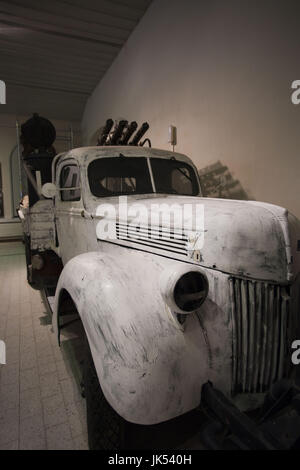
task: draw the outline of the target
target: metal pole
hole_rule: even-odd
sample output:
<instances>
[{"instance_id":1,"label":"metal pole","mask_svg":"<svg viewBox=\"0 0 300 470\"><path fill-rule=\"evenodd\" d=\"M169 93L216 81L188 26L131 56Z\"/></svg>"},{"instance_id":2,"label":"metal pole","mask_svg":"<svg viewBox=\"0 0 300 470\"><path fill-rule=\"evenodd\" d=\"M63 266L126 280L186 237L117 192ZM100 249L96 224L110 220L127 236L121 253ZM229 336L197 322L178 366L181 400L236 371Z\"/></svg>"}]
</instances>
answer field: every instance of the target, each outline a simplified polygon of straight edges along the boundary
<instances>
[{"instance_id":1,"label":"metal pole","mask_svg":"<svg viewBox=\"0 0 300 470\"><path fill-rule=\"evenodd\" d=\"M19 126L18 120L16 120L16 130L17 140L18 158L19 176L20 193L21 199L21 201L23 197L22 178L22 169L21 158L20 145Z\"/></svg>"},{"instance_id":2,"label":"metal pole","mask_svg":"<svg viewBox=\"0 0 300 470\"><path fill-rule=\"evenodd\" d=\"M17 149L17 144L16 144L10 154L10 159L9 157L10 165L10 174L11 192L11 205L13 217L17 217L17 215L15 213L15 199L14 201L15 189L14 177L13 166L13 160L14 154Z\"/></svg>"},{"instance_id":3,"label":"metal pole","mask_svg":"<svg viewBox=\"0 0 300 470\"><path fill-rule=\"evenodd\" d=\"M29 180L33 187L40 199L44 199L44 197L42 195L38 185L30 169L26 163L24 161L23 163L25 172Z\"/></svg>"}]
</instances>

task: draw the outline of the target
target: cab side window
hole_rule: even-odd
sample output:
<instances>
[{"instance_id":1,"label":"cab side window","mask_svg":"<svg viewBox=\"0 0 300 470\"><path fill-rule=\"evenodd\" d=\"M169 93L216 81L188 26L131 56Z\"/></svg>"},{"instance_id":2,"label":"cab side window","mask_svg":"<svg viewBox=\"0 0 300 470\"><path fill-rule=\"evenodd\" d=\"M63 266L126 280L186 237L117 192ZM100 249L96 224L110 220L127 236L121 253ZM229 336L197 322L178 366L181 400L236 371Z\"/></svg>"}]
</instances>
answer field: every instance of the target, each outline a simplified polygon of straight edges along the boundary
<instances>
[{"instance_id":1,"label":"cab side window","mask_svg":"<svg viewBox=\"0 0 300 470\"><path fill-rule=\"evenodd\" d=\"M60 192L62 201L79 201L81 197L81 191L79 187L80 185L80 178L79 169L77 165L74 164L70 165L65 165L62 169L60 173L60 188L62 189ZM76 189L67 189L69 188L78 188Z\"/></svg>"}]
</instances>

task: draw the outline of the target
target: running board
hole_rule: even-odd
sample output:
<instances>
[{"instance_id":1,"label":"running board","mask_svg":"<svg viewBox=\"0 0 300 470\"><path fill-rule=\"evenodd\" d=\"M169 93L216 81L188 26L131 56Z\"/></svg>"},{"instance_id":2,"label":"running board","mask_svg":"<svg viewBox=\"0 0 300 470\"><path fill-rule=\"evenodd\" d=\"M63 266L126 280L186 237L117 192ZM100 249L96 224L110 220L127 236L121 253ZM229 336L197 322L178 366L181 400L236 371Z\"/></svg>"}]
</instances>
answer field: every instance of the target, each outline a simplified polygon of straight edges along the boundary
<instances>
[{"instance_id":1,"label":"running board","mask_svg":"<svg viewBox=\"0 0 300 470\"><path fill-rule=\"evenodd\" d=\"M43 286L41 290L41 293L42 299L48 311L52 318L54 305L55 296L55 292L56 286Z\"/></svg>"}]
</instances>

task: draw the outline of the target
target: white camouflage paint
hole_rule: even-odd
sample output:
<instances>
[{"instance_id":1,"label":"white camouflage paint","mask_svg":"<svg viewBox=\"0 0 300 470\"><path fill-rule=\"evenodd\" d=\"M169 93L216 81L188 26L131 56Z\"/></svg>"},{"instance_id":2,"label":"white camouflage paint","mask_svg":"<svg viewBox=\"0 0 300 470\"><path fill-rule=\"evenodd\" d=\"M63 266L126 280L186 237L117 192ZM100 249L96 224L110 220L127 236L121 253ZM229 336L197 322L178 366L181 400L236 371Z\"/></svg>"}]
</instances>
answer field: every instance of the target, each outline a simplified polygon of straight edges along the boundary
<instances>
[{"instance_id":1,"label":"white camouflage paint","mask_svg":"<svg viewBox=\"0 0 300 470\"><path fill-rule=\"evenodd\" d=\"M96 235L98 198L91 195L87 180L87 165L95 158L123 154L128 157L156 155L166 159L172 156L192 164L187 157L170 152L136 147L92 147L73 150L56 159L54 170L54 182L59 176L59 172L64 162L73 161L79 165L81 173L82 200L77 202L63 202L56 198L54 209L61 257L65 266L59 280L56 293L53 320L53 325L57 334L60 296L63 288L71 295L84 324L102 389L111 406L128 421L144 424L151 424L170 419L194 408L199 404L202 384L209 380L229 396L232 388L232 345L234 341L229 281L232 276L281 284L292 283L300 271L300 253L297 249L300 237L300 223L283 208L265 203L168 195L128 196L128 204L138 201L148 206L154 201L180 204L193 203L204 203L205 238L198 262L184 254L177 254L149 246L141 246L129 240L98 241ZM183 328L178 322L175 312L171 310L162 291L162 285L167 272L179 272L197 269L206 274L209 282L209 295L199 311L189 314ZM118 204L118 198L105 198L105 203Z\"/></svg>"}]
</instances>

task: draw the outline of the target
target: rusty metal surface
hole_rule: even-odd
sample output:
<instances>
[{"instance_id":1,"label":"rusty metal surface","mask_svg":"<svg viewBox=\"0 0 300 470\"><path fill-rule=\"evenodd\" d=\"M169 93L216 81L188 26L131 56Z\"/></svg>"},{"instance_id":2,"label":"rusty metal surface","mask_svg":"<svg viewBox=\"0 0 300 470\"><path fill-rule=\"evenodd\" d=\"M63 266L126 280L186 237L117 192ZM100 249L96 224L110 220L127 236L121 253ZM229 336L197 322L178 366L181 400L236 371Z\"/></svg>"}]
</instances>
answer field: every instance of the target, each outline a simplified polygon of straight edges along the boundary
<instances>
[{"instance_id":1,"label":"rusty metal surface","mask_svg":"<svg viewBox=\"0 0 300 470\"><path fill-rule=\"evenodd\" d=\"M31 242L31 249L36 250L44 251L44 250L53 248L55 239L54 209L52 200L40 200L30 209L29 216L29 227Z\"/></svg>"}]
</instances>

